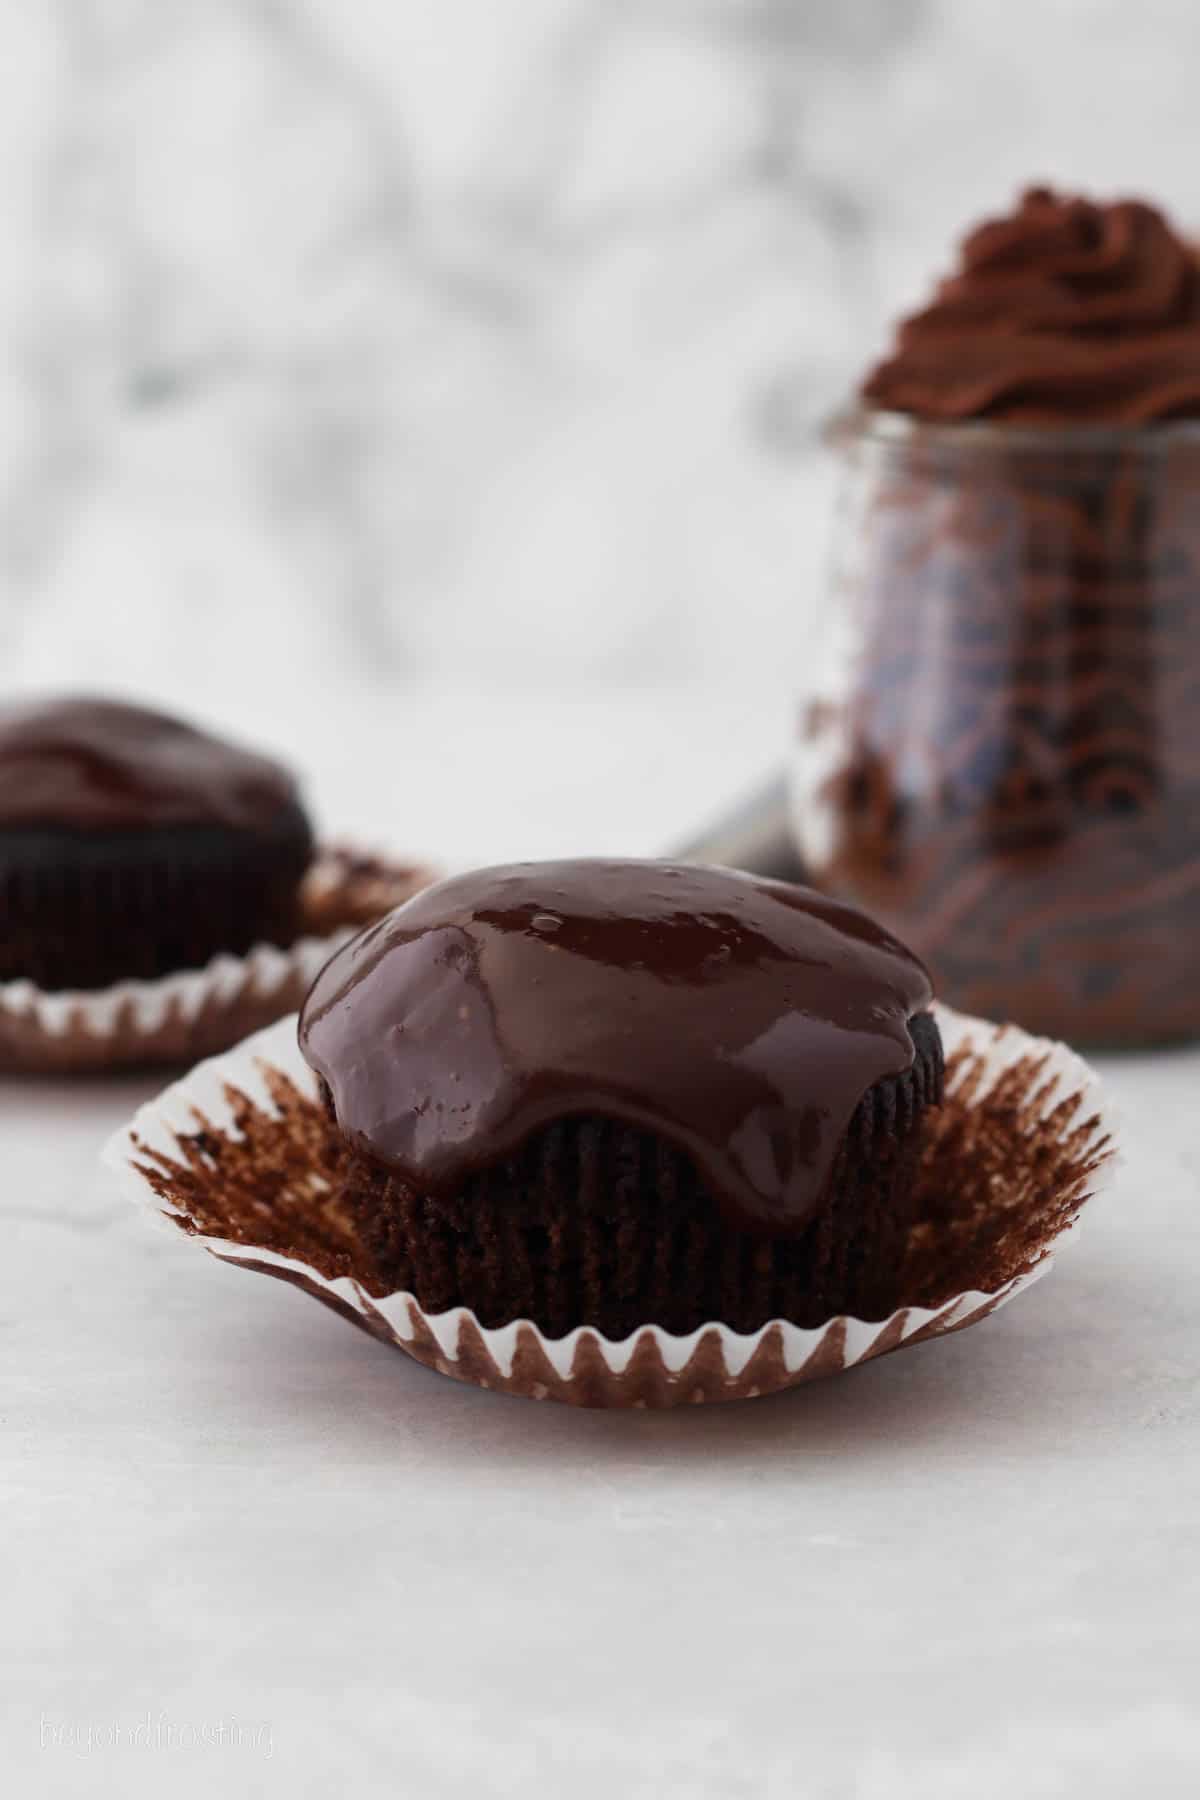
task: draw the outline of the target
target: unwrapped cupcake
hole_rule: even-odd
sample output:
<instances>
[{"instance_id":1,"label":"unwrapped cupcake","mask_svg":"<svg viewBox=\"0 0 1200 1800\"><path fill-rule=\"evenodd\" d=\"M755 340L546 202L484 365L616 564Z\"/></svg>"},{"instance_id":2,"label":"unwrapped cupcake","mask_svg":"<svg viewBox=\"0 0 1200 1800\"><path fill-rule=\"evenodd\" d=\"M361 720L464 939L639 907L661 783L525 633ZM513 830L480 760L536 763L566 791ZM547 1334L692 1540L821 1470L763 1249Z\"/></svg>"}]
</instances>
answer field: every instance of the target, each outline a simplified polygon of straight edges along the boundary
<instances>
[{"instance_id":1,"label":"unwrapped cupcake","mask_svg":"<svg viewBox=\"0 0 1200 1800\"><path fill-rule=\"evenodd\" d=\"M296 1022L286 1020L198 1068L142 1110L106 1153L135 1198L219 1258L290 1282L430 1367L489 1388L586 1405L659 1406L750 1397L833 1372L982 1319L1044 1272L1051 1248L1111 1167L1111 1144L1091 1072L1068 1049L934 1007L922 964L862 914L803 889L718 868L598 860L491 868L432 887L353 939L321 971Z\"/></svg>"},{"instance_id":2,"label":"unwrapped cupcake","mask_svg":"<svg viewBox=\"0 0 1200 1800\"><path fill-rule=\"evenodd\" d=\"M809 1326L840 1312L871 1312L886 1287L909 1216L916 1151L927 1112L941 1100L942 1049L926 971L902 946L859 913L800 888L722 869L655 863L583 861L489 869L440 884L352 942L320 974L301 1013L300 1039L348 1152L338 1171L335 1201L355 1219L381 1279L434 1313L465 1305L488 1327L527 1317L553 1336L587 1324L616 1339L649 1322L682 1334L714 1319L744 1333L777 1316Z\"/></svg>"}]
</instances>

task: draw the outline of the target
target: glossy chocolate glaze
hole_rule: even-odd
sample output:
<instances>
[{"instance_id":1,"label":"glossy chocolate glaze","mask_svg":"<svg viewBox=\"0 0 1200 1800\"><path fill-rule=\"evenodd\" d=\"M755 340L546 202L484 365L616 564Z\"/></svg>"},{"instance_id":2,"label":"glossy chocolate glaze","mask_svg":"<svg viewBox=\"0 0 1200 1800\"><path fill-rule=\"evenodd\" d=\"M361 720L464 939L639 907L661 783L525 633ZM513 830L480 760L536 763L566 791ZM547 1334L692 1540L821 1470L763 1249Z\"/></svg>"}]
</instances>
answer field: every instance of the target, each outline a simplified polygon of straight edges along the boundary
<instances>
[{"instance_id":1,"label":"glossy chocolate glaze","mask_svg":"<svg viewBox=\"0 0 1200 1800\"><path fill-rule=\"evenodd\" d=\"M928 305L901 323L891 355L867 376L861 396L873 405L931 420L999 418L1037 424L1067 422L1134 424L1154 420L1200 417L1200 267L1194 250L1153 206L1131 199L1104 204L1035 187L1024 194L1011 214L982 223L964 239L958 269L940 284Z\"/></svg>"},{"instance_id":2,"label":"glossy chocolate glaze","mask_svg":"<svg viewBox=\"0 0 1200 1800\"><path fill-rule=\"evenodd\" d=\"M425 1191L444 1193L516 1150L530 1134L560 1117L604 1115L652 1131L686 1152L737 1223L775 1231L797 1229L817 1210L853 1112L870 1086L910 1067L914 1054L907 1021L930 1002L929 978L914 956L859 912L807 890L722 869L658 862L586 860L489 868L433 886L357 938L332 959L311 989L300 1019L300 1048L330 1089L339 1126L354 1144Z\"/></svg>"},{"instance_id":3,"label":"glossy chocolate glaze","mask_svg":"<svg viewBox=\"0 0 1200 1800\"><path fill-rule=\"evenodd\" d=\"M134 705L86 697L67 697L10 704L0 709L0 827L56 827L97 830L196 824L254 830L266 826L298 798L290 775L275 762L214 737L169 716Z\"/></svg>"}]
</instances>

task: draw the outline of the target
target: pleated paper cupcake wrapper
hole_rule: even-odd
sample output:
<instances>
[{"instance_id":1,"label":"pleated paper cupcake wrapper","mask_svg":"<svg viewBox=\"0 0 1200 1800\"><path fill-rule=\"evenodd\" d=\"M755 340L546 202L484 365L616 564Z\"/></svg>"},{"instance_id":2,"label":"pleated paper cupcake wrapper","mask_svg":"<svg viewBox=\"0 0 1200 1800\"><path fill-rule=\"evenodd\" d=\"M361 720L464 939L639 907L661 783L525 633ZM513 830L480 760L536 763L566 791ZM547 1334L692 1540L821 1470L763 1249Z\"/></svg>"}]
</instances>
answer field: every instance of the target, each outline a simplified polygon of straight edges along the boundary
<instances>
[{"instance_id":1,"label":"pleated paper cupcake wrapper","mask_svg":"<svg viewBox=\"0 0 1200 1800\"><path fill-rule=\"evenodd\" d=\"M160 1063L188 1063L223 1050L297 1009L320 968L347 938L433 880L429 871L338 846L318 852L301 890L301 935L286 948L261 943L242 955L218 954L202 969L174 972L152 980L130 980L92 991L45 991L26 979L0 983L0 1070L73 1073Z\"/></svg>"},{"instance_id":2,"label":"pleated paper cupcake wrapper","mask_svg":"<svg viewBox=\"0 0 1200 1800\"><path fill-rule=\"evenodd\" d=\"M746 1335L713 1321L682 1337L649 1324L617 1343L586 1327L553 1339L527 1320L486 1328L464 1307L430 1316L410 1294L382 1291L349 1219L340 1214L328 1177L339 1150L289 1018L197 1068L144 1108L106 1147L105 1158L139 1206L221 1260L292 1283L381 1340L445 1375L507 1393L586 1406L651 1407L751 1398L849 1369L871 1359L974 1324L1009 1302L1045 1274L1085 1201L1108 1183L1116 1163L1112 1121L1093 1071L1067 1047L938 1008L948 1059L947 1104L931 1117L921 1171L922 1218L897 1277L896 1308L879 1322L842 1317L810 1330L777 1319Z\"/></svg>"}]
</instances>

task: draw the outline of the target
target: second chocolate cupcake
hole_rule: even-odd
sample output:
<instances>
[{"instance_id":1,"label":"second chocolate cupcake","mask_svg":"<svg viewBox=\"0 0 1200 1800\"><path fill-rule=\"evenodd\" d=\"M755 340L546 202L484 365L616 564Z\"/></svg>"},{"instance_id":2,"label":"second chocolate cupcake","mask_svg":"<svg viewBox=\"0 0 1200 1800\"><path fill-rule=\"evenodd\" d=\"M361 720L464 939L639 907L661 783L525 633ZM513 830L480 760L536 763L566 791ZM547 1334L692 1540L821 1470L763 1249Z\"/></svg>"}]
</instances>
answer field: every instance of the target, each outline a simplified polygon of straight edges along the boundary
<instances>
[{"instance_id":1,"label":"second chocolate cupcake","mask_svg":"<svg viewBox=\"0 0 1200 1800\"><path fill-rule=\"evenodd\" d=\"M882 1317L895 1303L888 1284L909 1226L913 1168L926 1109L941 1099L942 1055L926 971L899 943L858 912L801 889L724 870L659 863L584 861L489 869L430 888L337 953L314 985L300 1019L301 1050L319 1075L346 1148L333 1174L335 1202L350 1214L384 1284L413 1294L428 1314L464 1305L487 1327L527 1317L552 1336L586 1324L615 1339L651 1323L680 1334L713 1320L750 1332L774 1316L813 1326L840 1312Z\"/></svg>"},{"instance_id":2,"label":"second chocolate cupcake","mask_svg":"<svg viewBox=\"0 0 1200 1800\"><path fill-rule=\"evenodd\" d=\"M299 884L313 853L312 833L292 778L277 764L158 712L112 701L70 698L13 705L0 710L0 981L26 978L44 989L95 989L120 981L200 968L219 952L242 953L258 942L288 944L297 926Z\"/></svg>"}]
</instances>

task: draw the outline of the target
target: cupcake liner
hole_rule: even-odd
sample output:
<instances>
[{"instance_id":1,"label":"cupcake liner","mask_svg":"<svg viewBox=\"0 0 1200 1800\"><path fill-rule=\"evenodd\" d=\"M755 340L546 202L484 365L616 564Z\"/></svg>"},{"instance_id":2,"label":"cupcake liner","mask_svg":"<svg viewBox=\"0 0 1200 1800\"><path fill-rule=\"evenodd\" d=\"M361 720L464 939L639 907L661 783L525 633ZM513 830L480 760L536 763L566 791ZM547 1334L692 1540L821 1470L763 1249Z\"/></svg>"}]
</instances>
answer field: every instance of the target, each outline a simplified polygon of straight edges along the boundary
<instances>
[{"instance_id":1,"label":"cupcake liner","mask_svg":"<svg viewBox=\"0 0 1200 1800\"><path fill-rule=\"evenodd\" d=\"M127 980L102 989L49 991L28 980L0 981L0 1071L73 1073L156 1063L187 1062L215 1054L297 1009L322 965L350 935L409 897L434 878L430 872L341 847L319 850L302 884L300 899L301 933L286 948L262 943L239 955L220 953L200 969L181 971L150 980Z\"/></svg>"},{"instance_id":2,"label":"cupcake liner","mask_svg":"<svg viewBox=\"0 0 1200 1800\"><path fill-rule=\"evenodd\" d=\"M351 1221L335 1206L329 1176L341 1149L295 1041L295 1019L284 1020L191 1072L144 1108L110 1141L103 1155L136 1203L222 1260L290 1282L376 1337L445 1375L507 1393L586 1406L650 1407L751 1398L842 1371L878 1356L972 1325L1007 1303L1046 1272L1085 1202L1109 1183L1116 1163L1111 1114L1092 1070L1066 1046L937 1008L947 1054L947 1102L931 1120L921 1165L921 1218L897 1275L897 1306L877 1322L841 1316L810 1330L777 1319L743 1335L715 1321L679 1337L650 1324L615 1342L586 1326L552 1339L527 1320L487 1329L465 1308L427 1315L410 1294L381 1292Z\"/></svg>"}]
</instances>

